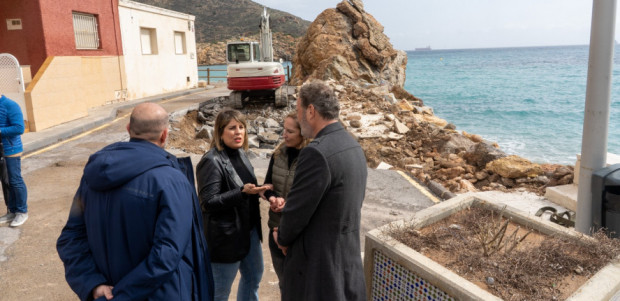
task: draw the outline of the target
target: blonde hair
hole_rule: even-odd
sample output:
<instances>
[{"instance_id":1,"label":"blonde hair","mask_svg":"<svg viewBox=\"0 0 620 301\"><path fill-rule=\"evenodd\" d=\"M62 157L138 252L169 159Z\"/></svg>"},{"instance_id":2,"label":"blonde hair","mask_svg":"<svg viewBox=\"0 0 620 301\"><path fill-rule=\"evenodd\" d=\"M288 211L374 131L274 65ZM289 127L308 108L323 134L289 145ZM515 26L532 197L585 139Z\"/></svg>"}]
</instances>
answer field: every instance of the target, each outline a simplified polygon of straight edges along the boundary
<instances>
[{"instance_id":1,"label":"blonde hair","mask_svg":"<svg viewBox=\"0 0 620 301\"><path fill-rule=\"evenodd\" d=\"M248 137L247 132L247 126L245 117L240 111L228 109L220 112L217 116L215 121L212 141L211 144L211 148L216 148L221 152L224 148L224 144L221 138L224 130L227 125L233 120L234 120L242 124L245 130L244 137L243 146L242 146L245 151L247 151L249 147Z\"/></svg>"},{"instance_id":2,"label":"blonde hair","mask_svg":"<svg viewBox=\"0 0 620 301\"><path fill-rule=\"evenodd\" d=\"M294 111L287 114L288 115L284 118L292 118L295 122L299 130L301 136L301 127L299 122L297 118L297 113ZM280 155L284 146L286 146L284 141L283 140L276 148L273 153L273 157ZM300 145L300 149L304 148L306 146L310 143L311 139L306 138L302 136L302 141Z\"/></svg>"}]
</instances>

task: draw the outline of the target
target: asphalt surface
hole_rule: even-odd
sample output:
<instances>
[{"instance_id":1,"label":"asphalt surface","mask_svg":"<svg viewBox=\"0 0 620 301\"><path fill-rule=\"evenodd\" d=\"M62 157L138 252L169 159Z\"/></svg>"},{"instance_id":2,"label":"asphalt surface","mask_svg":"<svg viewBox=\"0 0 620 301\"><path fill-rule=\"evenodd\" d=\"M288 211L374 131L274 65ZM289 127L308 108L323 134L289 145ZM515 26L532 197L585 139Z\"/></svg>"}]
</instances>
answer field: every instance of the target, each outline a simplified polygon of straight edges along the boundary
<instances>
[{"instance_id":1,"label":"asphalt surface","mask_svg":"<svg viewBox=\"0 0 620 301\"><path fill-rule=\"evenodd\" d=\"M71 140L76 139L94 129L105 126L119 117L120 113L128 114L135 105L144 102L156 102L164 105L171 115L185 115L188 111L198 109L200 104L216 97L227 96L229 92L223 85L197 89L185 90L91 109L88 116L37 132L25 133L22 137L24 148L22 172L26 174L43 166L54 163L50 161L38 160L31 165L27 158L47 151ZM431 206L439 200L424 187L402 173L390 170L379 170L369 169L369 176L363 210L362 235L368 231L389 222L400 219L405 219L421 209ZM494 197L501 201L510 203L525 211L534 212L542 206L558 206L547 201L542 198L523 193L511 194L494 193ZM0 227L0 262L7 259L3 256L3 251L19 238L9 227ZM257 176L265 175L268 159L255 158L251 160L255 167ZM200 158L195 156L194 161Z\"/></svg>"},{"instance_id":2,"label":"asphalt surface","mask_svg":"<svg viewBox=\"0 0 620 301\"><path fill-rule=\"evenodd\" d=\"M85 161L89 155L107 144L129 139L123 127L132 108L139 103L150 101L160 103L173 116L181 116L192 110L198 109L201 104L214 98L228 95L229 91L223 86L177 92L96 108L89 110L89 116L37 132L25 133L22 137L24 145L24 154L22 158L22 172L29 189L29 210L31 217L24 226L16 228L0 225L0 266L4 267L0 274L0 278L4 284L0 290L8 288L15 290L14 295L2 294L1 300L35 296L53 300L66 300L68 296L73 296L64 283L62 269L54 247L58 232L66 220L69 206ZM421 186L403 174L394 171L369 169L366 196L362 210L361 236L363 249L365 232L395 220L405 219L420 210L432 205L438 200ZM275 274L272 270L268 249L264 245L265 272L259 293L262 300L278 300L279 296ZM260 183L267 170L268 158L256 157L251 160ZM69 174L56 174L54 168L61 170L71 170ZM200 155L191 154L194 165L200 160ZM59 177L64 181L53 181ZM7 277L17 274L21 277ZM46 285L55 289L45 289ZM31 290L33 295L27 295Z\"/></svg>"},{"instance_id":3,"label":"asphalt surface","mask_svg":"<svg viewBox=\"0 0 620 301\"><path fill-rule=\"evenodd\" d=\"M181 116L192 110L198 109L200 104L216 97L227 96L229 92L224 86L188 90L95 108L89 111L89 116L34 133L25 133L22 137L24 145L24 154L22 164L22 174L35 176L38 170L51 166L61 166L71 165L73 161L84 161L84 157L111 141L127 140L128 135L121 130L109 131L96 131L112 124L119 129L122 125L115 121L121 120L124 122L133 107L137 104L150 101L160 103L172 116ZM368 169L368 180L362 214L361 234L362 242L361 250L364 250L364 237L366 232L395 220L407 219L420 210L428 207L440 201L422 186L405 174L390 170L382 170ZM28 235L22 236L21 228L11 228L3 224L0 228L0 264L10 268L12 259L19 263L20 250L20 240L30 241ZM496 192L485 192L499 200L532 214L542 206L557 206L537 196L523 192L508 194ZM265 274L263 278L266 288L261 283L261 300L276 300L279 295L277 288L277 280L270 270L271 262L268 251L264 251L265 263ZM251 158L256 174L260 183L267 170L268 159L262 156ZM39 218L39 222L44 223L50 217L34 216L27 227L45 227L34 222ZM39 257L51 252L52 261L58 261L55 250L37 250ZM66 210L63 206L59 223L66 221ZM191 155L195 165L200 159L200 155ZM62 274L55 271L50 275L62 278ZM53 240L57 237L57 233L50 234ZM80 141L74 147L71 141ZM40 185L36 183L28 183L30 191L30 185ZM67 208L71 200L67 196ZM62 298L49 298L53 300L62 300ZM14 283L9 287L20 286ZM24 287L29 281L24 280ZM94 130L99 134L93 135Z\"/></svg>"}]
</instances>

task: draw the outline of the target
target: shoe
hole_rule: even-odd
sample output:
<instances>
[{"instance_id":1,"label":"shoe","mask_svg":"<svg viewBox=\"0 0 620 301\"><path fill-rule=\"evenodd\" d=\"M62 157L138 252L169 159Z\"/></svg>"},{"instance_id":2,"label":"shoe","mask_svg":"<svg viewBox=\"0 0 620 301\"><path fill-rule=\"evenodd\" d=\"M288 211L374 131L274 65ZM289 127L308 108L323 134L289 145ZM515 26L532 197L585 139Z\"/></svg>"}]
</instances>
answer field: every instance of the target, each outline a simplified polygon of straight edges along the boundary
<instances>
[{"instance_id":1,"label":"shoe","mask_svg":"<svg viewBox=\"0 0 620 301\"><path fill-rule=\"evenodd\" d=\"M28 214L26 213L16 213L14 218L10 225L12 227L17 227L22 225L28 218Z\"/></svg>"},{"instance_id":2,"label":"shoe","mask_svg":"<svg viewBox=\"0 0 620 301\"><path fill-rule=\"evenodd\" d=\"M14 220L16 214L14 213L7 213L7 214L0 217L0 224L2 224L10 222Z\"/></svg>"}]
</instances>

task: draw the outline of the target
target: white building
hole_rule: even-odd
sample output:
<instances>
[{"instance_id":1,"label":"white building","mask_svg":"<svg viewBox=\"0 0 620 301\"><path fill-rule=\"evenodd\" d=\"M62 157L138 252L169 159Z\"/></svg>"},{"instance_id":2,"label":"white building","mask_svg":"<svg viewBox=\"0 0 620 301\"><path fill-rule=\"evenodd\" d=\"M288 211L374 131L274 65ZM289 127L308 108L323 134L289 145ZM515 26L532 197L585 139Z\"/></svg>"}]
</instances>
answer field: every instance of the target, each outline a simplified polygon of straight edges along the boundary
<instances>
[{"instance_id":1,"label":"white building","mask_svg":"<svg viewBox=\"0 0 620 301\"><path fill-rule=\"evenodd\" d=\"M196 47L194 24L195 16L169 10L127 0L119 0L119 20L122 39L123 57L126 79L126 91L122 98L129 99L139 98L196 87L198 82Z\"/></svg>"}]
</instances>

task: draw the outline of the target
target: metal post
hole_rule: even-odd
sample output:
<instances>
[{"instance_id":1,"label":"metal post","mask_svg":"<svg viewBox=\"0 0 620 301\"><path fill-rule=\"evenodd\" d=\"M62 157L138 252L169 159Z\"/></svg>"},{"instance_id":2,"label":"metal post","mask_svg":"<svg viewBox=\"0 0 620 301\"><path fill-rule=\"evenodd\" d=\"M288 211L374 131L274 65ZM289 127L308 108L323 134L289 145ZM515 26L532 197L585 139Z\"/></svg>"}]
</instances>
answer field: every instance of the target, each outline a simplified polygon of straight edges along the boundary
<instances>
[{"instance_id":1,"label":"metal post","mask_svg":"<svg viewBox=\"0 0 620 301\"><path fill-rule=\"evenodd\" d=\"M291 77L290 71L290 67L291 66L287 65L287 78L286 80L287 84L290 83L290 75Z\"/></svg>"},{"instance_id":2,"label":"metal post","mask_svg":"<svg viewBox=\"0 0 620 301\"><path fill-rule=\"evenodd\" d=\"M612 74L616 5L616 0L594 0L593 5L586 96L579 177L576 230L589 235L592 227L592 210L593 202L600 202L600 200L593 200L591 193L592 175L595 170L602 168L606 165L611 82Z\"/></svg>"}]
</instances>

